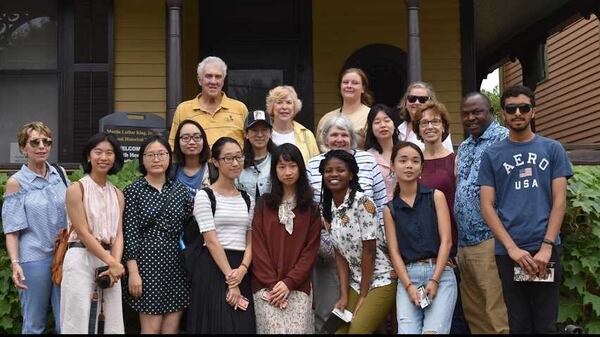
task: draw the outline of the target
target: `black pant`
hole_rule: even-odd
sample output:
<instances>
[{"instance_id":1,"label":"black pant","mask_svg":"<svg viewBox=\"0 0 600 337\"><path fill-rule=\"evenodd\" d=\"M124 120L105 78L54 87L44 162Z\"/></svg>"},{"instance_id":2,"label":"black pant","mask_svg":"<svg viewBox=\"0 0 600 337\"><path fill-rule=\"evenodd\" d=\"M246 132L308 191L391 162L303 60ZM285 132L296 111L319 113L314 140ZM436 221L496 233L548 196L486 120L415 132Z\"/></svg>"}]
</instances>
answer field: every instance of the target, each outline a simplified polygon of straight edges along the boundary
<instances>
[{"instance_id":1,"label":"black pant","mask_svg":"<svg viewBox=\"0 0 600 337\"><path fill-rule=\"evenodd\" d=\"M557 332L556 323L558 317L559 299L559 287L562 274L560 259L562 248L559 246L552 249L552 254L549 262L554 262L554 282L525 282L513 281L514 271L513 267L519 265L507 255L496 255L496 261L503 290L503 296L507 307L509 328L511 334L530 334L535 333L544 334ZM533 256L538 252L529 252Z\"/></svg>"}]
</instances>

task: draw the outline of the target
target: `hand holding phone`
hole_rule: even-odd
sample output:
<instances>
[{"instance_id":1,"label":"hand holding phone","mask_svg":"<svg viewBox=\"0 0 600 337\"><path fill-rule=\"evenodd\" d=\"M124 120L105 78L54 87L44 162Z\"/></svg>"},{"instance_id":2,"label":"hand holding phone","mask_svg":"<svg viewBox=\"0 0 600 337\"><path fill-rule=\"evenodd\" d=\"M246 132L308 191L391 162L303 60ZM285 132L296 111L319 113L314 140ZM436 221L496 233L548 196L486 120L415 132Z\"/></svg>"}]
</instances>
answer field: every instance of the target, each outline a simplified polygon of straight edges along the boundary
<instances>
[{"instance_id":1,"label":"hand holding phone","mask_svg":"<svg viewBox=\"0 0 600 337\"><path fill-rule=\"evenodd\" d=\"M422 309L423 309L430 305L432 303L431 302L427 295L425 288L421 285L421 286L417 288L418 293L419 297L419 304Z\"/></svg>"}]
</instances>

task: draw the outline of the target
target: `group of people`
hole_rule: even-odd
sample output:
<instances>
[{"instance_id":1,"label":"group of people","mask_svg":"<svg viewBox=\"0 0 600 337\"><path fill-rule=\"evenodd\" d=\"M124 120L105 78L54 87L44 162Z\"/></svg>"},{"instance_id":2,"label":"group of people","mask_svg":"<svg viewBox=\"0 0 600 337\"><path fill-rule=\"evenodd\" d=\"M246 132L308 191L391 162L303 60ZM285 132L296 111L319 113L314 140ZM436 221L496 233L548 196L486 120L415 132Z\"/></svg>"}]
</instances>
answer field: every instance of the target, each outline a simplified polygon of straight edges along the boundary
<instances>
[{"instance_id":1,"label":"group of people","mask_svg":"<svg viewBox=\"0 0 600 337\"><path fill-rule=\"evenodd\" d=\"M531 132L531 121L536 112L533 91L520 85L506 89L501 98L501 112L506 128L497 123L488 97L476 92L465 95L460 106L463 125L469 136L454 153L450 136L448 112L427 82L411 82L396 109L372 102L365 73L354 67L342 72L340 80L341 107L322 116L315 134L294 120L302 105L293 87L280 85L268 93L265 110L248 111L243 103L227 97L222 90L227 68L219 57L208 57L198 64L197 74L202 93L178 106L168 140L159 135L148 137L139 149L139 177L121 192L106 178L119 171L124 161L118 140L104 131L91 137L82 154L81 163L85 176L76 182L69 182L63 169L47 162L52 143L52 131L40 121L27 124L18 131L18 143L28 162L8 180L1 216L15 285L19 290L24 333L43 333L48 306L51 302L58 333L124 333L122 301L139 313L142 333L177 333L184 313L187 333L385 333L387 320L398 333L547 333L556 331L561 247L559 233L566 206L566 186L573 169L561 144ZM51 269L54 241L60 229L69 228L69 248L64 258L61 284L52 284ZM333 312L352 312L351 321L338 320Z\"/></svg>"}]
</instances>

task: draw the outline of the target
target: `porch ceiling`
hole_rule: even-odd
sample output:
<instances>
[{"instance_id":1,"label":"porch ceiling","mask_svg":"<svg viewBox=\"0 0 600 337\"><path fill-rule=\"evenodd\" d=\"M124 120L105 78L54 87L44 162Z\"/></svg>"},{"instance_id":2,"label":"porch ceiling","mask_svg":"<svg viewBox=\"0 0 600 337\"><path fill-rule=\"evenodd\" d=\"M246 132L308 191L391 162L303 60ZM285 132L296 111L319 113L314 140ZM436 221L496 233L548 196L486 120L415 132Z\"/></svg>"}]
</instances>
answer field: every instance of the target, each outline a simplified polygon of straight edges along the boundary
<instances>
[{"instance_id":1,"label":"porch ceiling","mask_svg":"<svg viewBox=\"0 0 600 337\"><path fill-rule=\"evenodd\" d=\"M538 22L549 16L571 0L505 0L501 1L493 0L474 0L474 24L475 44L476 54L479 62L482 58L486 59L493 54L498 56L498 48L507 44L513 39L534 26ZM485 63L501 61L500 60L489 60Z\"/></svg>"}]
</instances>

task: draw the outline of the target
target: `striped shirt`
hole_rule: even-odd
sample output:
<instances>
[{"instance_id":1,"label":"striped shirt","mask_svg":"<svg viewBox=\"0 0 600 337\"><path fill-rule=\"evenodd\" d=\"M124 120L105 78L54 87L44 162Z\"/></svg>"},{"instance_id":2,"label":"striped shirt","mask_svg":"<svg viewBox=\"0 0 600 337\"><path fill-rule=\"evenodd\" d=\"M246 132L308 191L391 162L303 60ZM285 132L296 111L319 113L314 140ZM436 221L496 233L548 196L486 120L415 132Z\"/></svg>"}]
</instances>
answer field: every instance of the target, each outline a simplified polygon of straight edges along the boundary
<instances>
[{"instance_id":1,"label":"striped shirt","mask_svg":"<svg viewBox=\"0 0 600 337\"><path fill-rule=\"evenodd\" d=\"M241 195L233 196L223 196L214 191L216 203L216 208L214 218L213 216L210 201L205 191L199 190L195 197L193 213L199 226L200 233L204 233L212 230L216 230L217 237L224 249L240 251L245 251L246 247L246 235L248 230L251 230L252 220L254 212L254 199L250 197L251 203L249 212L246 203Z\"/></svg>"},{"instance_id":2,"label":"striped shirt","mask_svg":"<svg viewBox=\"0 0 600 337\"><path fill-rule=\"evenodd\" d=\"M5 234L19 232L19 260L23 263L43 260L53 255L54 251L54 244L59 231L67 226L67 218L65 206L65 198L66 188L59 174L53 166L46 164L48 174L46 178L34 172L25 165L11 177L17 180L20 186L20 191L5 196L3 201L2 214L3 231Z\"/></svg>"},{"instance_id":3,"label":"striped shirt","mask_svg":"<svg viewBox=\"0 0 600 337\"><path fill-rule=\"evenodd\" d=\"M383 224L383 207L387 201L386 187L376 160L370 153L360 150L352 150L359 168L358 176L360 185L363 190L363 193L373 199L374 203L376 204L378 216L381 224ZM317 203L321 203L321 193L322 177L319 171L319 166L322 159L324 159L324 154L320 154L310 159L307 166L307 175L310 183L314 190L313 200Z\"/></svg>"}]
</instances>

